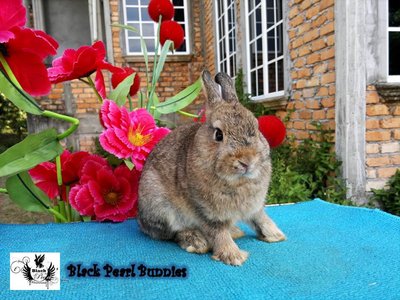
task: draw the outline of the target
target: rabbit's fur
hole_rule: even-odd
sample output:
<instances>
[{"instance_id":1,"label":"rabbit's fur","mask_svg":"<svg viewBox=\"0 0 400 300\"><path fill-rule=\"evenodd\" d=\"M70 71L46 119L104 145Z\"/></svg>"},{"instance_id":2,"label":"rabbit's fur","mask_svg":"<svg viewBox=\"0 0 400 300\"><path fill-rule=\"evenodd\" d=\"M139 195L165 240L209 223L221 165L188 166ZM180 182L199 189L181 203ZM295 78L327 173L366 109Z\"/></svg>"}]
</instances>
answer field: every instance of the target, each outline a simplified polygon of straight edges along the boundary
<instances>
[{"instance_id":1,"label":"rabbit's fur","mask_svg":"<svg viewBox=\"0 0 400 300\"><path fill-rule=\"evenodd\" d=\"M283 241L286 237L264 211L264 202L271 176L271 164L268 143L259 131L256 118L238 102L232 79L223 73L217 74L215 83L208 71L204 71L202 75L204 89L207 97L206 106L206 123L190 123L177 128L156 145L146 161L139 185L139 198L138 221L143 232L156 239L174 240L184 249L189 252L202 253L212 251L214 259L233 265L241 265L247 258L248 254L238 248L233 239L243 236L243 232L234 225L237 221L242 220L248 223L257 231L259 239L269 242ZM221 96L217 82L223 91Z\"/></svg>"}]
</instances>

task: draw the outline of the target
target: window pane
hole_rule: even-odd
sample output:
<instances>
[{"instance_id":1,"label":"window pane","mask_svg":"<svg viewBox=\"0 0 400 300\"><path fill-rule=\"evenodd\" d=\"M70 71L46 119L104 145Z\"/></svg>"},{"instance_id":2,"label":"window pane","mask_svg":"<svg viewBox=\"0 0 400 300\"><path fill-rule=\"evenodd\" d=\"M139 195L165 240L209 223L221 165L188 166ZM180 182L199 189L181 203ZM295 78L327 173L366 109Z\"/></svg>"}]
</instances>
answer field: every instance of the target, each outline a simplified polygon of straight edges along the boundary
<instances>
[{"instance_id":1,"label":"window pane","mask_svg":"<svg viewBox=\"0 0 400 300\"><path fill-rule=\"evenodd\" d=\"M282 12L282 0L275 0L276 8L275 7L276 11L276 14L277 18L276 22L278 22L283 19Z\"/></svg>"},{"instance_id":2,"label":"window pane","mask_svg":"<svg viewBox=\"0 0 400 300\"><path fill-rule=\"evenodd\" d=\"M145 8L141 8L141 17L142 19L140 20L145 21L149 21L153 22L148 13L148 10L146 6Z\"/></svg>"},{"instance_id":3,"label":"window pane","mask_svg":"<svg viewBox=\"0 0 400 300\"><path fill-rule=\"evenodd\" d=\"M278 46L277 52L277 56L279 56L283 55L283 39L282 35L283 29L283 24L281 23L277 28L277 37L276 35L277 41L277 48Z\"/></svg>"},{"instance_id":4,"label":"window pane","mask_svg":"<svg viewBox=\"0 0 400 300\"><path fill-rule=\"evenodd\" d=\"M153 24L149 24L143 23L142 26L142 35L145 37L154 37L155 35L154 30L154 26Z\"/></svg>"},{"instance_id":5,"label":"window pane","mask_svg":"<svg viewBox=\"0 0 400 300\"><path fill-rule=\"evenodd\" d=\"M268 85L269 93L275 92L276 90L276 78L275 63L272 63L268 65Z\"/></svg>"},{"instance_id":6,"label":"window pane","mask_svg":"<svg viewBox=\"0 0 400 300\"><path fill-rule=\"evenodd\" d=\"M148 52L154 52L155 50L155 43L154 39L144 39L145 42L147 47Z\"/></svg>"},{"instance_id":7,"label":"window pane","mask_svg":"<svg viewBox=\"0 0 400 300\"><path fill-rule=\"evenodd\" d=\"M274 21L275 15L274 4L274 0L267 0L266 3L266 10L267 24L267 28L269 28L275 24L275 19Z\"/></svg>"},{"instance_id":8,"label":"window pane","mask_svg":"<svg viewBox=\"0 0 400 300\"><path fill-rule=\"evenodd\" d=\"M175 11L174 20L178 22L183 22L184 20L184 9L175 9Z\"/></svg>"},{"instance_id":9,"label":"window pane","mask_svg":"<svg viewBox=\"0 0 400 300\"><path fill-rule=\"evenodd\" d=\"M400 32L389 32L389 75L400 75L400 61L398 53L400 48Z\"/></svg>"},{"instance_id":10,"label":"window pane","mask_svg":"<svg viewBox=\"0 0 400 300\"><path fill-rule=\"evenodd\" d=\"M264 84L263 75L264 77L263 72L263 68L259 68L258 70L258 74L257 78L258 80L257 95L263 95L264 93Z\"/></svg>"},{"instance_id":11,"label":"window pane","mask_svg":"<svg viewBox=\"0 0 400 300\"><path fill-rule=\"evenodd\" d=\"M252 96L256 96L260 94L257 93L257 72L256 70L251 72L251 94Z\"/></svg>"},{"instance_id":12,"label":"window pane","mask_svg":"<svg viewBox=\"0 0 400 300\"><path fill-rule=\"evenodd\" d=\"M147 6L148 5L150 0L140 0L140 3L143 7L143 5Z\"/></svg>"},{"instance_id":13,"label":"window pane","mask_svg":"<svg viewBox=\"0 0 400 300\"><path fill-rule=\"evenodd\" d=\"M126 4L129 5L138 5L138 0L126 0Z\"/></svg>"},{"instance_id":14,"label":"window pane","mask_svg":"<svg viewBox=\"0 0 400 300\"><path fill-rule=\"evenodd\" d=\"M175 6L182 6L185 4L183 2L185 1L181 0L173 0L174 7Z\"/></svg>"},{"instance_id":15,"label":"window pane","mask_svg":"<svg viewBox=\"0 0 400 300\"><path fill-rule=\"evenodd\" d=\"M139 13L138 8L134 8L128 7L127 10L127 20L130 21L135 21L139 20Z\"/></svg>"},{"instance_id":16,"label":"window pane","mask_svg":"<svg viewBox=\"0 0 400 300\"><path fill-rule=\"evenodd\" d=\"M280 91L284 90L284 71L283 66L284 68L283 59L279 59L277 63L278 71L278 91Z\"/></svg>"},{"instance_id":17,"label":"window pane","mask_svg":"<svg viewBox=\"0 0 400 300\"><path fill-rule=\"evenodd\" d=\"M261 35L262 31L262 13L261 6L259 6L256 10L256 36L257 36Z\"/></svg>"},{"instance_id":18,"label":"window pane","mask_svg":"<svg viewBox=\"0 0 400 300\"><path fill-rule=\"evenodd\" d=\"M129 52L141 52L141 48L140 41L139 39L129 39Z\"/></svg>"},{"instance_id":19,"label":"window pane","mask_svg":"<svg viewBox=\"0 0 400 300\"><path fill-rule=\"evenodd\" d=\"M389 26L392 27L396 27L400 26L400 1L398 0L389 0Z\"/></svg>"},{"instance_id":20,"label":"window pane","mask_svg":"<svg viewBox=\"0 0 400 300\"><path fill-rule=\"evenodd\" d=\"M135 37L133 36L139 37L139 34L130 30L127 30L128 36L129 37ZM138 30L140 30L140 23L128 23L127 25L131 26Z\"/></svg>"},{"instance_id":21,"label":"window pane","mask_svg":"<svg viewBox=\"0 0 400 300\"><path fill-rule=\"evenodd\" d=\"M250 57L250 68L253 69L256 67L256 62L255 57L256 59L256 53L255 42L254 42L250 44L250 55L249 53Z\"/></svg>"}]
</instances>

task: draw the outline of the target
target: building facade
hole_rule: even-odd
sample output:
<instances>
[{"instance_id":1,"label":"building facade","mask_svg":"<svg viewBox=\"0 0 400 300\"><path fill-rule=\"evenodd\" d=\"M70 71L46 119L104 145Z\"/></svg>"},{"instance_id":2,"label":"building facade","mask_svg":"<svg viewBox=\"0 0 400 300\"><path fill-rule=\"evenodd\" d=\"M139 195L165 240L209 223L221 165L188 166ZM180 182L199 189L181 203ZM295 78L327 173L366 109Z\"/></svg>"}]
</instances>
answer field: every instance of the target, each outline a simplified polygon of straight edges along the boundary
<instances>
[{"instance_id":1,"label":"building facade","mask_svg":"<svg viewBox=\"0 0 400 300\"><path fill-rule=\"evenodd\" d=\"M206 66L212 73L223 71L234 77L242 70L247 92L251 94L253 101L260 102L276 111L276 115L283 118L289 114L288 135L294 135L298 141L313 138L314 121L318 121L326 128L334 130L336 153L343 162L343 175L347 182L349 197L359 202L365 202L367 193L373 188L381 188L400 166L400 60L395 54L400 48L400 4L393 0L199 0L173 0L175 7L175 18L185 29L185 44L168 58L157 89L162 100L175 94L197 79L202 69ZM29 0L25 2L32 7L34 28L44 29L62 43L60 48L76 47L100 39L106 43L108 60L119 66L129 65L140 72L144 84L144 61L137 36L110 25L116 22L133 26L141 31L150 52L154 50L156 27L147 15L148 0L70 0ZM70 83L58 84L51 95L41 100L43 105L75 115L82 121L79 132L72 142L76 148L89 150L93 144L93 136L98 135L101 129L98 120L99 104L91 90L78 81ZM193 105L192 110L196 111L201 104L201 98Z\"/></svg>"}]
</instances>

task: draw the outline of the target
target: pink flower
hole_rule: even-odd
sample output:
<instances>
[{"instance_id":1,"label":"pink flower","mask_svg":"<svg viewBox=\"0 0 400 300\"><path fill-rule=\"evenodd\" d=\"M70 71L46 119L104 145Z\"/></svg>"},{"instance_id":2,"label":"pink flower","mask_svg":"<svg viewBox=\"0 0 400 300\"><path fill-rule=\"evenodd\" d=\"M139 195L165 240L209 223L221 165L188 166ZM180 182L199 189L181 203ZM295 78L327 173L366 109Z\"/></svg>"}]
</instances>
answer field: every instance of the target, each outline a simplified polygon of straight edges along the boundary
<instances>
[{"instance_id":1,"label":"pink flower","mask_svg":"<svg viewBox=\"0 0 400 300\"><path fill-rule=\"evenodd\" d=\"M133 69L129 67L125 67L123 68L119 68L113 72L111 79L112 87L115 88L122 82L125 78L134 73L136 73L133 80L130 90L129 94L130 96L134 96L138 91L140 86L140 79L138 73Z\"/></svg>"},{"instance_id":2,"label":"pink flower","mask_svg":"<svg viewBox=\"0 0 400 300\"><path fill-rule=\"evenodd\" d=\"M0 43L4 43L9 41L10 39L15 38L15 33L10 30L14 27L21 27L25 25L26 19L26 10L22 3L22 0L12 0L14 1L6 0L0 0Z\"/></svg>"},{"instance_id":3,"label":"pink flower","mask_svg":"<svg viewBox=\"0 0 400 300\"><path fill-rule=\"evenodd\" d=\"M96 220L101 221L109 220L118 222L123 221L129 217L135 217L137 211L138 185L140 174L137 170L130 171L125 165L121 165L114 170L106 163L98 161L89 161L83 166L80 184L71 189L70 196L70 204L82 215L95 217Z\"/></svg>"},{"instance_id":4,"label":"pink flower","mask_svg":"<svg viewBox=\"0 0 400 300\"><path fill-rule=\"evenodd\" d=\"M96 71L95 84L97 89L102 97L105 97L105 90L104 79L101 70L105 69L111 71L117 71L118 69L105 61L106 50L103 41L97 41L91 46L82 46L76 50L72 49L66 49L62 56L53 61L52 67L48 68L48 75L51 82L54 83L62 82L89 76Z\"/></svg>"},{"instance_id":5,"label":"pink flower","mask_svg":"<svg viewBox=\"0 0 400 300\"><path fill-rule=\"evenodd\" d=\"M42 31L26 28L14 27L8 31L14 35L5 43L0 44L0 52L2 53L18 81L26 92L34 96L41 96L49 93L51 86L43 60L50 55L55 55L58 44L53 38Z\"/></svg>"},{"instance_id":6,"label":"pink flower","mask_svg":"<svg viewBox=\"0 0 400 300\"><path fill-rule=\"evenodd\" d=\"M137 170L141 171L148 155L157 143L169 133L169 129L161 127L157 127L153 118L145 109L140 109L130 112L124 107L118 107L116 103L109 100L105 100L101 109L101 119L106 129L100 136L99 140L102 147L107 151L113 154L119 158L131 158Z\"/></svg>"},{"instance_id":7,"label":"pink flower","mask_svg":"<svg viewBox=\"0 0 400 300\"><path fill-rule=\"evenodd\" d=\"M62 200L66 198L65 192L66 190L66 186L73 186L78 183L80 176L80 172L84 162L91 156L88 152L80 151L71 154L68 150L64 150L61 156L61 170L63 182L62 191ZM38 165L29 171L29 173L35 183L41 190L47 194L49 198L54 199L60 195L59 186L58 186L56 170L56 164L51 162L45 162Z\"/></svg>"}]
</instances>

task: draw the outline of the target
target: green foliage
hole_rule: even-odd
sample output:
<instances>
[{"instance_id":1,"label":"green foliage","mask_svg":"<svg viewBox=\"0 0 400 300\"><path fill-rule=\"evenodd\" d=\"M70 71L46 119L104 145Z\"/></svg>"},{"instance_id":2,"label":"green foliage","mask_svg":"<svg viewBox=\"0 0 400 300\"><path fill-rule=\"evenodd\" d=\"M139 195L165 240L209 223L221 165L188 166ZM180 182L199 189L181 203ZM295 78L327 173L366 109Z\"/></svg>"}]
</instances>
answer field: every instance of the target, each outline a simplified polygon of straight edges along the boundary
<instances>
[{"instance_id":1,"label":"green foliage","mask_svg":"<svg viewBox=\"0 0 400 300\"><path fill-rule=\"evenodd\" d=\"M346 189L343 180L338 176L340 169L341 163L337 158L333 150L332 131L323 129L320 123L314 123L316 135L314 139L309 139L297 145L291 140L287 141L279 147L271 150L273 172L268 198L269 203L293 202L304 201L313 198L320 198L330 202L342 204L352 204L346 198Z\"/></svg>"},{"instance_id":2,"label":"green foliage","mask_svg":"<svg viewBox=\"0 0 400 300\"><path fill-rule=\"evenodd\" d=\"M12 102L7 100L4 95L0 93L0 134L14 135L21 140L27 133L26 118L26 113L19 110ZM4 144L2 138L1 144Z\"/></svg>"},{"instance_id":3,"label":"green foliage","mask_svg":"<svg viewBox=\"0 0 400 300\"><path fill-rule=\"evenodd\" d=\"M373 195L371 200L378 202L382 209L387 212L393 214L400 216L400 168L390 179L387 184L387 188L381 189L376 189L372 190Z\"/></svg>"},{"instance_id":4,"label":"green foliage","mask_svg":"<svg viewBox=\"0 0 400 300\"><path fill-rule=\"evenodd\" d=\"M269 109L265 107L262 103L258 103L251 100L251 95L247 93L245 93L244 86L243 71L241 68L236 75L235 83L235 87L238 98L240 103L249 110L257 117L265 115L271 114L274 112Z\"/></svg>"}]
</instances>

